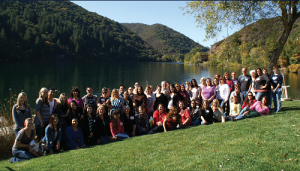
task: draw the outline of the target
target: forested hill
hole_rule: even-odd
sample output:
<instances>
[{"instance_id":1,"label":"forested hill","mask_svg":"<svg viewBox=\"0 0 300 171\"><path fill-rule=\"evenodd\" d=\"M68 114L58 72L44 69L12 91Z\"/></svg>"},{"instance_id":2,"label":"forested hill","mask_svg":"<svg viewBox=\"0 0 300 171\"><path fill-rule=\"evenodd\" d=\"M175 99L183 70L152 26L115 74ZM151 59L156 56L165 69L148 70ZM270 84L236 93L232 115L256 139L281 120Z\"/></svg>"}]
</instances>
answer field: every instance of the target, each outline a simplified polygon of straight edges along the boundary
<instances>
[{"instance_id":1,"label":"forested hill","mask_svg":"<svg viewBox=\"0 0 300 171\"><path fill-rule=\"evenodd\" d=\"M0 60L9 60L13 61L22 60L36 61L41 60L53 60L57 58L73 60L85 60L112 61L160 61L162 54L154 49L153 47L144 41L137 35L122 25L98 14L90 12L79 6L69 1L26 1L22 2L16 1L5 1L0 3Z\"/></svg>"},{"instance_id":2,"label":"forested hill","mask_svg":"<svg viewBox=\"0 0 300 171\"><path fill-rule=\"evenodd\" d=\"M209 63L216 65L226 65L235 66L240 64L254 68L259 67L267 67L269 64L271 56L271 51L276 47L283 30L283 26L280 18L272 18L270 19L260 20L260 21L253 23L244 27L239 31L235 33L227 38L220 41L214 44L211 48L210 53L213 54L209 56ZM292 30L286 43L282 51L281 55L277 64L283 67L287 67L287 66L300 63L300 18L293 24Z\"/></svg>"},{"instance_id":3,"label":"forested hill","mask_svg":"<svg viewBox=\"0 0 300 171\"><path fill-rule=\"evenodd\" d=\"M122 23L123 25L127 27L131 30L136 33L144 40L151 45L157 50L163 54L169 56L171 56L179 58L183 60L184 54L186 54L190 52L192 48L199 47L201 47L203 52L207 51L210 49L195 42L189 38L182 34L166 26L159 24L148 25L139 23Z\"/></svg>"}]
</instances>

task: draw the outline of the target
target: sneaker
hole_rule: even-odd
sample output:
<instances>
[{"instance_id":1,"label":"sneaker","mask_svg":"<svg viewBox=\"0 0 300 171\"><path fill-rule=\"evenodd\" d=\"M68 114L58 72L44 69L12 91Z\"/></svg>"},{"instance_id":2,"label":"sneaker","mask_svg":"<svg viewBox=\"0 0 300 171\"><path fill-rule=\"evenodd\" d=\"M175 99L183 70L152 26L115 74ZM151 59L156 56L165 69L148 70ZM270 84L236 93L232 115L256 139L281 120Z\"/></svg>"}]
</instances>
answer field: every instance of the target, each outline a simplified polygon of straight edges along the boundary
<instances>
[{"instance_id":1,"label":"sneaker","mask_svg":"<svg viewBox=\"0 0 300 171\"><path fill-rule=\"evenodd\" d=\"M12 163L18 162L17 159L18 158L13 157L11 158L10 158L9 162Z\"/></svg>"},{"instance_id":2,"label":"sneaker","mask_svg":"<svg viewBox=\"0 0 300 171\"><path fill-rule=\"evenodd\" d=\"M237 121L235 118L231 117L231 121Z\"/></svg>"}]
</instances>

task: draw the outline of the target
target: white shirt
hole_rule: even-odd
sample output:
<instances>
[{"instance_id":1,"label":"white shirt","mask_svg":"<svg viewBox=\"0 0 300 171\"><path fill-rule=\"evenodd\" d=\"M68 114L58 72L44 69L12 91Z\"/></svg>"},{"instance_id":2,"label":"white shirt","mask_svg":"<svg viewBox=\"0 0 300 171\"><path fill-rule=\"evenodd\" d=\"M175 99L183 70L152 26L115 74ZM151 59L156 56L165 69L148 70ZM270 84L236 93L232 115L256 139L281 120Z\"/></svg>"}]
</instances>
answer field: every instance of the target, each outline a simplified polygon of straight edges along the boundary
<instances>
[{"instance_id":1,"label":"white shirt","mask_svg":"<svg viewBox=\"0 0 300 171\"><path fill-rule=\"evenodd\" d=\"M36 145L32 148L30 149L32 150L36 150L37 153L39 149L39 143L36 143L35 140L32 140L30 143L31 147L32 145Z\"/></svg>"},{"instance_id":2,"label":"white shirt","mask_svg":"<svg viewBox=\"0 0 300 171\"><path fill-rule=\"evenodd\" d=\"M228 84L224 84L221 86L220 84L218 87L219 93L217 93L217 99L222 100L228 101L230 90L230 88Z\"/></svg>"},{"instance_id":3,"label":"white shirt","mask_svg":"<svg viewBox=\"0 0 300 171\"><path fill-rule=\"evenodd\" d=\"M54 98L51 103L50 100L48 100L50 105L50 114L51 116L54 108Z\"/></svg>"},{"instance_id":4,"label":"white shirt","mask_svg":"<svg viewBox=\"0 0 300 171\"><path fill-rule=\"evenodd\" d=\"M190 100L192 100L196 98L197 97L199 97L200 92L198 88L195 87L191 89L189 94L190 98Z\"/></svg>"}]
</instances>

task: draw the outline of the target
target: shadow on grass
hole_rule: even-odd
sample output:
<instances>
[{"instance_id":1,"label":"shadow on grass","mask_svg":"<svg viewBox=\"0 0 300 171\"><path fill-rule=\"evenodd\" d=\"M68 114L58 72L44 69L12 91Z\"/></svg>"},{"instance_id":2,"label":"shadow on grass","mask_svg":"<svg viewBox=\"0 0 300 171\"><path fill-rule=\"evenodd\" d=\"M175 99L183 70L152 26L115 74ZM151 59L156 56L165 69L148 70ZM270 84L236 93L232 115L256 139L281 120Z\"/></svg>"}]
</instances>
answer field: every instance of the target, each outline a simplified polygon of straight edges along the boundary
<instances>
[{"instance_id":1,"label":"shadow on grass","mask_svg":"<svg viewBox=\"0 0 300 171\"><path fill-rule=\"evenodd\" d=\"M9 167L4 167L10 171L14 171L15 170Z\"/></svg>"},{"instance_id":2,"label":"shadow on grass","mask_svg":"<svg viewBox=\"0 0 300 171\"><path fill-rule=\"evenodd\" d=\"M291 106L289 107L283 107L282 106L281 111L285 112L286 111L299 111L300 110L299 106Z\"/></svg>"}]
</instances>

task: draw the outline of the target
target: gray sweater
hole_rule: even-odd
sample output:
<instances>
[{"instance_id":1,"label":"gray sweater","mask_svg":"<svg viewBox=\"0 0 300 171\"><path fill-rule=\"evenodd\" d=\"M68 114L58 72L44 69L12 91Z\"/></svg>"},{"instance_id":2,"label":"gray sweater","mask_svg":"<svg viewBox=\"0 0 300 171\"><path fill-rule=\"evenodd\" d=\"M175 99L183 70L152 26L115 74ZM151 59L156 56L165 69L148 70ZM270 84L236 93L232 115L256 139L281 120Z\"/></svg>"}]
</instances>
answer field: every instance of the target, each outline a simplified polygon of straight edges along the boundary
<instances>
[{"instance_id":1,"label":"gray sweater","mask_svg":"<svg viewBox=\"0 0 300 171\"><path fill-rule=\"evenodd\" d=\"M41 99L37 99L36 102L36 112L39 111L42 119L43 123L47 123L48 125L50 118L50 106L48 106L48 105L44 103L44 105ZM34 123L36 126L41 124L40 123L40 122L37 116L36 115L34 122Z\"/></svg>"},{"instance_id":2,"label":"gray sweater","mask_svg":"<svg viewBox=\"0 0 300 171\"><path fill-rule=\"evenodd\" d=\"M18 104L15 104L12 109L13 121L14 119L15 124L14 129L21 129L21 127L24 127L24 122L26 118L32 118L32 115L30 106L28 103L29 109L26 109L24 113L21 110L17 109Z\"/></svg>"}]
</instances>

